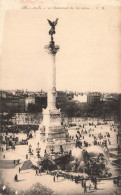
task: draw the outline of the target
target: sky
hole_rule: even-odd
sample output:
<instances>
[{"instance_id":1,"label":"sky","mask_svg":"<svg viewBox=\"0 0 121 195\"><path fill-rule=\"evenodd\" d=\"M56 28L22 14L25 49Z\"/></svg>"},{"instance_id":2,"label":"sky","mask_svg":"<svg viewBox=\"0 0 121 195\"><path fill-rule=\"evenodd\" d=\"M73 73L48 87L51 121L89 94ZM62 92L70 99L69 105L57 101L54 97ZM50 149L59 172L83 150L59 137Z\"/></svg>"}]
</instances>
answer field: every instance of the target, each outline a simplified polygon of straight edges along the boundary
<instances>
[{"instance_id":1,"label":"sky","mask_svg":"<svg viewBox=\"0 0 121 195\"><path fill-rule=\"evenodd\" d=\"M42 89L47 91L50 85L52 66L52 60L49 54L45 51L44 46L49 43L50 39L48 32L50 27L46 19L54 20L59 17L59 20L56 29L55 40L56 44L60 46L60 49L56 56L56 86L57 90L68 90L84 92L89 91L116 92L121 92L121 46L120 42L121 32L121 24L120 9L116 7L105 7L105 9L94 9L92 8L88 10L84 9L70 9L66 10L62 9L54 10L45 9L35 10L10 10L6 12L4 23L4 30L3 34L0 73L0 77L1 89L16 89L40 90Z\"/></svg>"}]
</instances>

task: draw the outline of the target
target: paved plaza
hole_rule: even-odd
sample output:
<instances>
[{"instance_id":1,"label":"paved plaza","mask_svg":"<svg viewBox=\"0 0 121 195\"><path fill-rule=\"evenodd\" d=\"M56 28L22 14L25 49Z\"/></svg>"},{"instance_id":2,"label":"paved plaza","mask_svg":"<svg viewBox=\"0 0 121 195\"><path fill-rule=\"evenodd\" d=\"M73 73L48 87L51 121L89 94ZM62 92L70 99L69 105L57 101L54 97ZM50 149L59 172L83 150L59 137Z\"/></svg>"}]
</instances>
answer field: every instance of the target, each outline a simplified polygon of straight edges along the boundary
<instances>
[{"instance_id":1,"label":"paved plaza","mask_svg":"<svg viewBox=\"0 0 121 195\"><path fill-rule=\"evenodd\" d=\"M43 186L44 186L52 190L54 194L60 195L62 194L67 195L77 195L82 194L84 193L84 189L81 185L81 181L77 184L69 179L63 178L65 177L59 177L54 183L53 178L53 176L45 172L38 176L35 174L35 170L32 169L22 170L19 175L19 167L22 167L23 164L26 159L26 154L28 154L28 159L32 161L32 162L37 161L37 158L30 156L28 153L28 145L18 145L15 150L9 149L11 150L6 150L4 145L3 144L3 149L4 151L0 154L0 158L5 161L10 160L8 161L14 162L14 160L20 160L20 164L15 166L15 168L10 168L5 169L5 168L0 170L2 178L1 179L1 185L7 185L13 188L18 191L16 192L21 195L21 191L25 191L30 189L34 184L39 183ZM118 177L121 172L121 166L112 163L112 159L110 158L109 157L108 165L110 170L112 174L112 179L107 179L98 181L97 186L97 190L96 188L95 190L93 185L91 185L90 191L88 187L89 187L90 181L87 181L87 192L85 193L98 194L120 194L120 186L118 187L114 186L113 181L113 177ZM109 149L110 152L116 155L118 155L117 148L117 135L118 131L117 131L116 127L111 128L111 125L107 124L108 125L99 125L95 127L92 127L88 125L85 125L84 130L87 130L87 133L90 128L94 129L93 130L89 132L93 133L96 136L100 133L104 135L108 132L110 133L110 139L111 145L108 145ZM93 138L90 138L88 133L84 135L84 140L82 140L82 148L85 148L83 142L85 140L88 142L93 146ZM74 139L76 138L77 130L74 130L74 128L70 128L69 131L69 135L74 137ZM18 174L18 182L15 182L14 179L15 174ZM36 133L33 133L33 138L31 138L31 144L33 139L33 142L36 136ZM80 133L83 129L81 128L79 129ZM42 147L41 143L40 142L40 147ZM115 131L113 130L116 129Z\"/></svg>"},{"instance_id":2,"label":"paved plaza","mask_svg":"<svg viewBox=\"0 0 121 195\"><path fill-rule=\"evenodd\" d=\"M63 194L66 195L68 194L72 195L77 194L75 195L83 194L84 192L83 187L82 189L81 183L76 184L76 183L62 177L58 178L59 179L55 182L53 182L53 176L43 173L39 176L37 176L35 175L35 171L30 169L29 170L21 171L20 175L19 173L18 176L18 182L14 182L14 175L19 172L18 171L19 166L16 167L16 168L11 171L12 170L3 170L2 172L2 176L4 180L4 183L13 187L20 193L22 189L22 191L24 191L28 190L32 185L37 183L39 182L44 186L51 189L54 193L59 195ZM87 188L87 193L98 194L120 194L120 187L115 187L113 184L113 180L103 180L99 182L98 181L97 190L94 189L94 186L92 186L90 190ZM88 186L89 182L87 182L87 186Z\"/></svg>"}]
</instances>

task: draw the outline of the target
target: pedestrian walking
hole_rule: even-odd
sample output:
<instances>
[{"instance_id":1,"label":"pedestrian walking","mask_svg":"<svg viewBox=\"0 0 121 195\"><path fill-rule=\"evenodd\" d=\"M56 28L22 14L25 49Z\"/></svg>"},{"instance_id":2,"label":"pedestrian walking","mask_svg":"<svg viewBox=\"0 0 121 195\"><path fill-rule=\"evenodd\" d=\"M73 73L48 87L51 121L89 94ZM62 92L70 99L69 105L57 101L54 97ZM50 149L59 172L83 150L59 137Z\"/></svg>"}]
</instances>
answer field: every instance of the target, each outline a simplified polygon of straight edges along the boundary
<instances>
[{"instance_id":1,"label":"pedestrian walking","mask_svg":"<svg viewBox=\"0 0 121 195\"><path fill-rule=\"evenodd\" d=\"M119 176L117 179L117 183L116 181L118 187L119 185Z\"/></svg>"},{"instance_id":2,"label":"pedestrian walking","mask_svg":"<svg viewBox=\"0 0 121 195\"><path fill-rule=\"evenodd\" d=\"M39 175L41 175L41 169L39 169Z\"/></svg>"},{"instance_id":3,"label":"pedestrian walking","mask_svg":"<svg viewBox=\"0 0 121 195\"><path fill-rule=\"evenodd\" d=\"M53 180L55 183L55 177L54 175Z\"/></svg>"},{"instance_id":4,"label":"pedestrian walking","mask_svg":"<svg viewBox=\"0 0 121 195\"><path fill-rule=\"evenodd\" d=\"M16 181L18 181L18 175L16 173Z\"/></svg>"},{"instance_id":5,"label":"pedestrian walking","mask_svg":"<svg viewBox=\"0 0 121 195\"><path fill-rule=\"evenodd\" d=\"M73 175L71 175L71 179L73 182Z\"/></svg>"},{"instance_id":6,"label":"pedestrian walking","mask_svg":"<svg viewBox=\"0 0 121 195\"><path fill-rule=\"evenodd\" d=\"M56 175L57 181L58 179L58 172Z\"/></svg>"},{"instance_id":7,"label":"pedestrian walking","mask_svg":"<svg viewBox=\"0 0 121 195\"><path fill-rule=\"evenodd\" d=\"M39 170L37 168L37 177L39 174Z\"/></svg>"},{"instance_id":8,"label":"pedestrian walking","mask_svg":"<svg viewBox=\"0 0 121 195\"><path fill-rule=\"evenodd\" d=\"M115 186L115 178L113 181L113 185Z\"/></svg>"},{"instance_id":9,"label":"pedestrian walking","mask_svg":"<svg viewBox=\"0 0 121 195\"><path fill-rule=\"evenodd\" d=\"M88 192L87 191L86 181L84 181L84 193Z\"/></svg>"},{"instance_id":10,"label":"pedestrian walking","mask_svg":"<svg viewBox=\"0 0 121 195\"><path fill-rule=\"evenodd\" d=\"M37 168L36 170L36 174L34 175L37 175Z\"/></svg>"},{"instance_id":11,"label":"pedestrian walking","mask_svg":"<svg viewBox=\"0 0 121 195\"><path fill-rule=\"evenodd\" d=\"M18 175L16 174L14 178L14 181L17 182L18 180Z\"/></svg>"},{"instance_id":12,"label":"pedestrian walking","mask_svg":"<svg viewBox=\"0 0 121 195\"><path fill-rule=\"evenodd\" d=\"M94 188L97 189L97 179L95 177L94 182Z\"/></svg>"},{"instance_id":13,"label":"pedestrian walking","mask_svg":"<svg viewBox=\"0 0 121 195\"><path fill-rule=\"evenodd\" d=\"M86 193L87 192L86 185L84 188L84 193Z\"/></svg>"}]
</instances>

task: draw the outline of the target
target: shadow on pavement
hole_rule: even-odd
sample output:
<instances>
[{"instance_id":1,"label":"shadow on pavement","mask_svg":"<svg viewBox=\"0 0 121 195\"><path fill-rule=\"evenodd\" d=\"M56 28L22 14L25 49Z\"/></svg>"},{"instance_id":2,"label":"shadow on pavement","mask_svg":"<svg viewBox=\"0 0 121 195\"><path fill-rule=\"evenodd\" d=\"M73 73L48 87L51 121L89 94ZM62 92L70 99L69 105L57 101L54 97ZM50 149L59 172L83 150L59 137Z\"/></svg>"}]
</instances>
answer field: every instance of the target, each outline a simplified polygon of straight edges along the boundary
<instances>
[{"instance_id":1,"label":"shadow on pavement","mask_svg":"<svg viewBox=\"0 0 121 195\"><path fill-rule=\"evenodd\" d=\"M65 180L66 179L62 179L60 180L56 180L55 183L57 182L61 182Z\"/></svg>"},{"instance_id":2,"label":"shadow on pavement","mask_svg":"<svg viewBox=\"0 0 121 195\"><path fill-rule=\"evenodd\" d=\"M100 189L96 189L99 190L105 190L105 188L98 188Z\"/></svg>"},{"instance_id":3,"label":"shadow on pavement","mask_svg":"<svg viewBox=\"0 0 121 195\"><path fill-rule=\"evenodd\" d=\"M93 193L94 191L95 190L91 190L87 193Z\"/></svg>"},{"instance_id":4,"label":"shadow on pavement","mask_svg":"<svg viewBox=\"0 0 121 195\"><path fill-rule=\"evenodd\" d=\"M25 181L25 179L20 179L22 180L18 180L18 182Z\"/></svg>"},{"instance_id":5,"label":"shadow on pavement","mask_svg":"<svg viewBox=\"0 0 121 195\"><path fill-rule=\"evenodd\" d=\"M20 172L20 174L25 174L30 172L23 172L25 173Z\"/></svg>"}]
</instances>

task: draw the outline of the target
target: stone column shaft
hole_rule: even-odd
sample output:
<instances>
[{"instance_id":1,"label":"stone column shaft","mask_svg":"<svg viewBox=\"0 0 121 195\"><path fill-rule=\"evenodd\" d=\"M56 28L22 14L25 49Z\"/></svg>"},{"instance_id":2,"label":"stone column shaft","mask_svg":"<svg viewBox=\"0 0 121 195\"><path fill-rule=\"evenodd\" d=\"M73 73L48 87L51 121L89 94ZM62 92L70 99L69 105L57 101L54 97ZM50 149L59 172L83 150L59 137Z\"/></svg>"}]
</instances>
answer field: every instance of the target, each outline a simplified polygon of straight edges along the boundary
<instances>
[{"instance_id":1,"label":"stone column shaft","mask_svg":"<svg viewBox=\"0 0 121 195\"><path fill-rule=\"evenodd\" d=\"M56 109L56 68L55 55L51 55L52 59L52 70L51 79L50 83L51 81L51 86L49 92L48 91L48 96L47 107L51 110Z\"/></svg>"}]
</instances>

